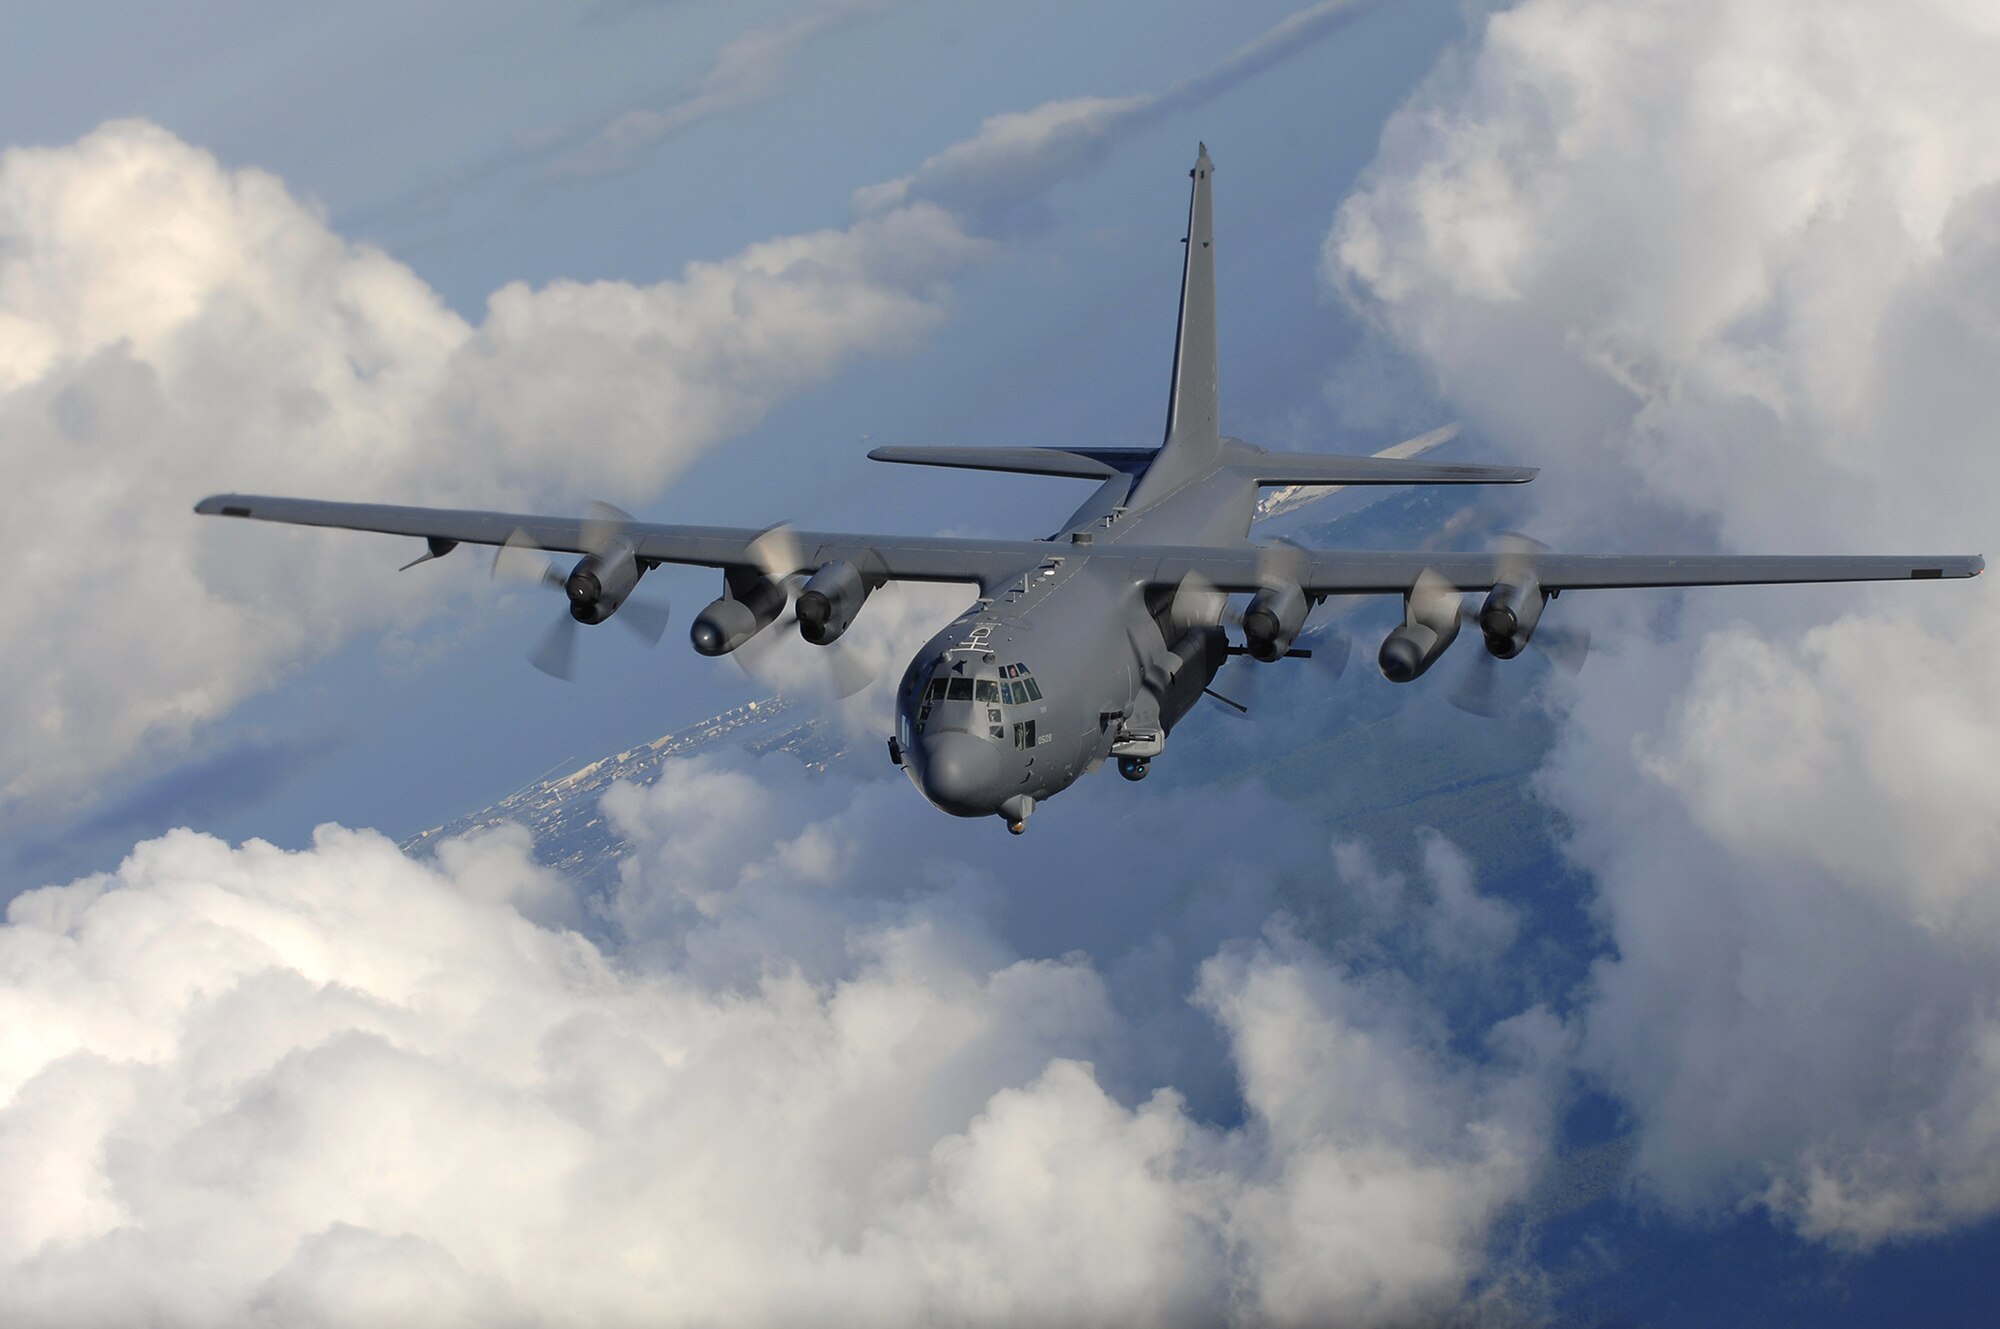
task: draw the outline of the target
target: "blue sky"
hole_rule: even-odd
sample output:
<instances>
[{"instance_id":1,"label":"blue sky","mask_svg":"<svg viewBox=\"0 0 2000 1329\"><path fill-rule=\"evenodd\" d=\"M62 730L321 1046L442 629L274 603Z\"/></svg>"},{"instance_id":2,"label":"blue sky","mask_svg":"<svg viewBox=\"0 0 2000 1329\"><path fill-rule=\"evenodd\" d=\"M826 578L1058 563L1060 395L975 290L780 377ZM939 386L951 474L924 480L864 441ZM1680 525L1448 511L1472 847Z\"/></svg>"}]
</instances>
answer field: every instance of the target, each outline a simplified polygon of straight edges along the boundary
<instances>
[{"instance_id":1,"label":"blue sky","mask_svg":"<svg viewBox=\"0 0 2000 1329\"><path fill-rule=\"evenodd\" d=\"M1197 139L1216 157L1224 429L1268 446L1363 452L1457 419L1473 452L1545 468L1503 520L1580 549L1990 550L2000 245L1999 28L1968 6L1571 0L1203 5L583 0L567 5L36 7L0 56L0 470L22 571L0 595L9 688L0 711L0 1081L0 1303L22 1320L720 1320L779 1323L830 1307L861 1319L1658 1323L1956 1310L1983 1273L2000 1204L2000 958L1997 610L1990 585L1563 600L1597 638L1590 670L1549 705L1528 816L1549 857L1503 874L1473 827L1321 833L1322 801L1366 791L1369 768L1320 791L1098 779L1052 803L1023 842L935 815L882 770L814 781L781 762L712 755L604 803L633 853L615 888L586 894L505 831L411 862L391 845L557 767L648 739L768 691L682 642L708 574L661 573L679 620L656 652L598 633L568 687L523 661L556 606L491 584L476 553L396 575L397 542L196 522L186 508L214 488L565 508L597 496L659 520L1008 533L1050 529L1077 496L1064 482L882 467L862 458L875 443L1147 445L1162 417L1187 180ZM1461 731L1436 690L1414 694L1400 741L1471 764L1518 730ZM872 650L908 649L950 598L871 605ZM871 735L868 697L836 717Z\"/></svg>"},{"instance_id":2,"label":"blue sky","mask_svg":"<svg viewBox=\"0 0 2000 1329\"><path fill-rule=\"evenodd\" d=\"M49 60L7 91L17 142L62 143L115 116L144 115L230 164L272 170L350 239L381 245L472 319L501 285L554 279L655 281L763 238L841 224L854 188L904 174L996 114L1075 96L1147 94L1206 71L1291 11L1281 4L1160 21L1144 6L1011 13L1004 23L953 8L893 7L833 24L789 63L775 94L632 153L613 170L585 174L518 144L551 127L584 139L632 108L672 105L744 28L796 20L785 10L686 4L605 8L593 18L523 7L512 23L438 11L348 12L304 26L228 11L169 23L142 6L115 22L50 35L82 65L117 70L136 40L186 54L115 76L57 80ZM1223 352L1233 431L1277 444L1330 447L1346 434L1322 392L1326 363L1355 331L1310 277L1332 205L1368 157L1381 119L1462 26L1452 5L1412 4L1361 14L1248 84L1145 129L1008 220L1001 252L953 282L951 317L914 353L860 363L845 377L783 403L761 424L713 451L664 499L584 488L663 519L750 523L803 518L838 529L1035 529L1067 512L1062 482L1005 480L969 487L962 476L883 471L860 455L880 441L1145 443L1156 430L1170 349L1185 160L1205 135L1222 163L1229 242ZM367 642L351 646L203 735L197 763L237 744L307 754L216 829L295 842L326 818L413 832L511 788L518 776L654 735L759 693L731 667L596 640L583 686L567 690L512 664L542 630L539 609L452 627L455 640L421 667L389 667ZM689 608L710 592L682 576L674 598ZM469 576L462 564L413 573ZM400 498L357 484L355 497Z\"/></svg>"}]
</instances>

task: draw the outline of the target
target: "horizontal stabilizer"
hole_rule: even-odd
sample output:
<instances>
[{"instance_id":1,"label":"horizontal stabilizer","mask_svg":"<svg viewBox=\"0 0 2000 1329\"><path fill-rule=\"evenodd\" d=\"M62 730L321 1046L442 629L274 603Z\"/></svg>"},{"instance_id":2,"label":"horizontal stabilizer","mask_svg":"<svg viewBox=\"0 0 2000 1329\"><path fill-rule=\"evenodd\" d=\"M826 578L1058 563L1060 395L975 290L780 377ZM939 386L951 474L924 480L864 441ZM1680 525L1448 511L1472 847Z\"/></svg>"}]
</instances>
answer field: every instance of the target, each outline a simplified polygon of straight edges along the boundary
<instances>
[{"instance_id":1,"label":"horizontal stabilizer","mask_svg":"<svg viewBox=\"0 0 2000 1329\"><path fill-rule=\"evenodd\" d=\"M1255 514L1258 521L1287 514L1343 492L1346 485L1294 485L1270 486L1270 491L1258 499ZM1377 458L1407 460L1423 455L1456 438L1461 431L1458 423L1451 423L1418 436L1400 441L1371 455Z\"/></svg>"},{"instance_id":2,"label":"horizontal stabilizer","mask_svg":"<svg viewBox=\"0 0 2000 1329\"><path fill-rule=\"evenodd\" d=\"M1136 474L1143 471L1155 455L1155 449L1063 449L1020 447L962 447L886 446L873 449L868 455L873 461L1103 480L1121 474Z\"/></svg>"},{"instance_id":3,"label":"horizontal stabilizer","mask_svg":"<svg viewBox=\"0 0 2000 1329\"><path fill-rule=\"evenodd\" d=\"M1260 485L1419 485L1442 484L1513 484L1531 481L1538 473L1535 468L1408 460L1390 457L1359 457L1266 451L1246 458L1232 458L1236 470Z\"/></svg>"}]
</instances>

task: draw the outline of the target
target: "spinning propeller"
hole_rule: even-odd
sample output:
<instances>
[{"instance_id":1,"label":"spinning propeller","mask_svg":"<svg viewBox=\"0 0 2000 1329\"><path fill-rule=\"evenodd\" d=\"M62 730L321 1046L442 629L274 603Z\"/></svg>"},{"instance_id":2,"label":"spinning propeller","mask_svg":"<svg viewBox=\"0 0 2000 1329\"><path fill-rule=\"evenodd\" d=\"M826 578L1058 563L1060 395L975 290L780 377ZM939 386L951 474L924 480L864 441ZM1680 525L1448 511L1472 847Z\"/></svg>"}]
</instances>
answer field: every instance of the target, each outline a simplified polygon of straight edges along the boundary
<instances>
[{"instance_id":1,"label":"spinning propeller","mask_svg":"<svg viewBox=\"0 0 2000 1329\"><path fill-rule=\"evenodd\" d=\"M1475 654L1460 682L1447 698L1453 706L1472 714L1494 719L1501 711L1496 699L1496 677L1499 660L1511 658L1532 645L1569 676L1578 675L1588 655L1591 641L1589 629L1538 625L1546 600L1535 565L1548 546L1516 531L1502 536L1496 564L1496 587L1478 613L1462 611L1463 621L1481 632L1485 648Z\"/></svg>"},{"instance_id":2,"label":"spinning propeller","mask_svg":"<svg viewBox=\"0 0 2000 1329\"><path fill-rule=\"evenodd\" d=\"M799 621L799 592L807 581L806 558L790 523L779 523L764 530L747 547L757 569L784 591L789 605L777 620L742 643L731 654L747 675L776 692L792 691L801 672L813 673L835 698L843 699L861 692L873 682L880 671L844 636L822 645L813 645L800 638L797 647L781 640ZM805 660L803 669L793 667Z\"/></svg>"},{"instance_id":3,"label":"spinning propeller","mask_svg":"<svg viewBox=\"0 0 2000 1329\"><path fill-rule=\"evenodd\" d=\"M1253 608L1238 608L1227 595L1197 571L1184 575L1170 612L1177 627L1188 629L1211 624L1228 624L1249 636L1244 620ZM1326 684L1339 680L1351 656L1352 640L1334 626L1347 610L1336 610L1315 624L1310 621L1314 606L1303 604L1304 624L1287 642L1286 653L1301 652ZM1232 696L1210 690L1208 695L1246 716L1261 692L1264 662L1260 661L1229 670L1227 686ZM1277 585L1295 573L1297 554L1268 548L1260 557L1260 581Z\"/></svg>"},{"instance_id":4,"label":"spinning propeller","mask_svg":"<svg viewBox=\"0 0 2000 1329\"><path fill-rule=\"evenodd\" d=\"M570 604L526 657L532 667L565 682L574 676L577 628L580 623L597 624L614 617L649 646L658 644L670 619L670 606L662 599L633 596L633 589L643 572L625 535L634 518L609 504L592 502L581 526L579 543L587 553L568 573L549 554L517 530L496 550L492 575L564 590Z\"/></svg>"}]
</instances>

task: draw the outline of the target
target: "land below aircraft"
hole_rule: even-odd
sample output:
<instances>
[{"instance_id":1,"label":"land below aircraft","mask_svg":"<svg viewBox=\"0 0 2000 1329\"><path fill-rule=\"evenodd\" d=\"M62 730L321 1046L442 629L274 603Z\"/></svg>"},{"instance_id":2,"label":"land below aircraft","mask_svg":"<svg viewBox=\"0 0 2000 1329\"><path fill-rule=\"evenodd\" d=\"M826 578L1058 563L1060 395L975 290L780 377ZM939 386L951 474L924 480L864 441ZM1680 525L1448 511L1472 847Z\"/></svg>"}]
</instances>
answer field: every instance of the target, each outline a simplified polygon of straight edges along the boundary
<instances>
[{"instance_id":1,"label":"land below aircraft","mask_svg":"<svg viewBox=\"0 0 2000 1329\"><path fill-rule=\"evenodd\" d=\"M1338 551L1250 540L1260 490L1279 486L1519 484L1535 477L1531 468L1417 460L1403 454L1356 457L1269 451L1219 433L1212 163L1203 145L1193 168L1178 328L1164 440L1158 448L877 447L874 460L1093 480L1096 490L1048 539L1000 540L652 524L601 505L585 517L553 517L228 494L203 499L197 513L394 534L425 540L424 563L466 543L498 547L496 559L549 552L582 556L566 574L542 561L539 578L567 595L567 616L536 662L551 673L566 674L574 624L599 625L617 615L657 641L665 613L631 594L644 574L665 563L720 569L723 593L692 620L691 643L707 657L739 651L791 612L805 641L830 648L854 622L873 592L892 580L975 584L979 598L916 653L899 683L889 754L935 807L961 817L999 816L1018 835L1036 806L1111 760L1128 780L1140 780L1232 654L1269 664L1309 652L1298 644L1312 609L1330 596L1400 595L1405 614L1378 650L1380 673L1396 684L1421 678L1470 622L1494 659L1519 657L1559 594L1581 590L1973 577L1984 568L1980 556L1597 555L1556 553L1518 538L1489 553Z\"/></svg>"}]
</instances>

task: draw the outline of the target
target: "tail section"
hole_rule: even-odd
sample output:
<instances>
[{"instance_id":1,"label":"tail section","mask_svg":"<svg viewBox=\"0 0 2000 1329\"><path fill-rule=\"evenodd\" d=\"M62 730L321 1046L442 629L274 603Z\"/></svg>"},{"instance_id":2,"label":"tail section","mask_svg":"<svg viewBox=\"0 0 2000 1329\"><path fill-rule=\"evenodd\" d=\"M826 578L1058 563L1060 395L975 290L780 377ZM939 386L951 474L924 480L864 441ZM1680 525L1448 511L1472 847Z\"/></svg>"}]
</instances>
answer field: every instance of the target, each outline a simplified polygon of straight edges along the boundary
<instances>
[{"instance_id":1,"label":"tail section","mask_svg":"<svg viewBox=\"0 0 2000 1329\"><path fill-rule=\"evenodd\" d=\"M1193 179L1171 393L1164 442L1130 499L1132 506L1143 506L1215 465L1221 452L1217 379L1218 356L1211 186L1212 163L1203 144L1190 175Z\"/></svg>"}]
</instances>

